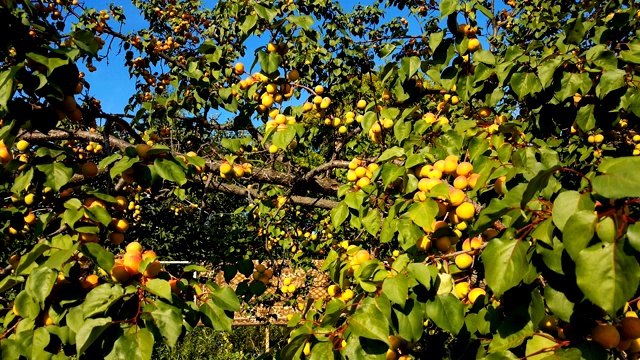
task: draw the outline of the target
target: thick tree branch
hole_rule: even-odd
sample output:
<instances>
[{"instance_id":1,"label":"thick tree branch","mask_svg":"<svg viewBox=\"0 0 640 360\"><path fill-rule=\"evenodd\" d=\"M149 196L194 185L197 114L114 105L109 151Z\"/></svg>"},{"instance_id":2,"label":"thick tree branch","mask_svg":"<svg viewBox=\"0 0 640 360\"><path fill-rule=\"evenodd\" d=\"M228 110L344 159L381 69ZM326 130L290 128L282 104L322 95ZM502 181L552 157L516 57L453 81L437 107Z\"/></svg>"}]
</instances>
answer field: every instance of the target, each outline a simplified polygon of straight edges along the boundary
<instances>
[{"instance_id":1,"label":"thick tree branch","mask_svg":"<svg viewBox=\"0 0 640 360\"><path fill-rule=\"evenodd\" d=\"M34 141L47 141L58 140L81 139L100 143L104 143L104 138L102 134L79 130L73 131L55 130L51 130L46 134L39 132L25 133L20 136L20 138L31 142ZM113 136L109 136L109 143L123 151L128 147L133 146L132 144L128 142Z\"/></svg>"},{"instance_id":2,"label":"thick tree branch","mask_svg":"<svg viewBox=\"0 0 640 360\"><path fill-rule=\"evenodd\" d=\"M249 189L234 185L212 181L209 186L216 190L226 193L245 197L249 196L254 197L261 197L261 193L254 189ZM337 206L338 202L330 200L300 196L294 196L296 195L290 197L290 202L296 205L309 206L327 209L331 209Z\"/></svg>"}]
</instances>

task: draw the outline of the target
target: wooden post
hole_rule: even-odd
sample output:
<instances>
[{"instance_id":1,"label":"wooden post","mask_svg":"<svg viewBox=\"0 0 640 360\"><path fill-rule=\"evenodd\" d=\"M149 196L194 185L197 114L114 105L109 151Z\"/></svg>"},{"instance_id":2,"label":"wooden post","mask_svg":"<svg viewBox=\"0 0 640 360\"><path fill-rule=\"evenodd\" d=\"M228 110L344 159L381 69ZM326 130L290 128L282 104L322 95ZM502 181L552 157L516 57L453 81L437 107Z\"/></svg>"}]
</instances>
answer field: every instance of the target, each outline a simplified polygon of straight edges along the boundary
<instances>
[{"instance_id":1,"label":"wooden post","mask_svg":"<svg viewBox=\"0 0 640 360\"><path fill-rule=\"evenodd\" d=\"M265 353L268 353L270 348L270 331L269 326L267 323L265 330Z\"/></svg>"}]
</instances>

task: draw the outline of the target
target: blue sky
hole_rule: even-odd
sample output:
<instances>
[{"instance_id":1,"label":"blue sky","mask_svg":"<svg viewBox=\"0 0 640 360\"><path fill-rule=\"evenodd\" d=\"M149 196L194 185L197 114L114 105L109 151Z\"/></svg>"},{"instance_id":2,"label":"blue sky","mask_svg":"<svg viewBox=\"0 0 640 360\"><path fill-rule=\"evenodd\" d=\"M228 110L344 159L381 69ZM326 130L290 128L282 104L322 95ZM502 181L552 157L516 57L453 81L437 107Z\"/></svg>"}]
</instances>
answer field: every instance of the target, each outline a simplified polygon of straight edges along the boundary
<instances>
[{"instance_id":1,"label":"blue sky","mask_svg":"<svg viewBox=\"0 0 640 360\"><path fill-rule=\"evenodd\" d=\"M105 60L93 64L99 69L93 73L86 70L83 65L80 65L81 71L85 72L87 80L91 86L90 94L100 100L104 111L112 113L122 113L131 95L135 93L135 81L129 77L129 73L124 65L124 51L117 53L121 45L118 41L114 41L114 46L109 56L109 63ZM117 5L122 6L127 19L121 31L125 33L145 28L147 25L137 9L129 2L123 2ZM263 40L253 37L246 43L248 47L247 56L241 60L248 67L253 61L253 55L255 48L265 45ZM416 28L417 24L413 18L404 13L395 11L387 14L387 20L396 17L405 16L410 23L410 28ZM97 1L86 1L86 6L94 6L98 10L109 8L109 2ZM351 0L340 2L344 9L349 9L363 2ZM109 39L104 38L107 43L100 55L106 54L106 47L109 43ZM115 26L115 22L111 21L110 25ZM223 115L222 119L228 117Z\"/></svg>"}]
</instances>

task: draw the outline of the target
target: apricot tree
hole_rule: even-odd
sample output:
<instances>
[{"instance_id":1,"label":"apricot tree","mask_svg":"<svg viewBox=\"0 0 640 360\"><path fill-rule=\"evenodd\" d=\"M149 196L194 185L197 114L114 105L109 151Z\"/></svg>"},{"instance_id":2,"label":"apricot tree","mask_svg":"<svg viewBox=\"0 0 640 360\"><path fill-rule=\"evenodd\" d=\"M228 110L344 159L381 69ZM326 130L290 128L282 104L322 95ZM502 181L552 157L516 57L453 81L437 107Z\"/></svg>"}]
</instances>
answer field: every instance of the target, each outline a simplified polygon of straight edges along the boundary
<instances>
[{"instance_id":1,"label":"apricot tree","mask_svg":"<svg viewBox=\"0 0 640 360\"><path fill-rule=\"evenodd\" d=\"M269 286L278 287L277 296L300 311L289 317L290 343L279 353L282 358L408 359L413 358L636 358L640 349L640 323L636 314L639 274L640 125L640 8L633 1L456 1L377 1L345 10L336 1L224 1L209 9L198 1L132 0L148 27L125 34L119 30L126 19L121 7L97 10L75 0L37 1L1 0L0 93L0 226L6 246L2 254L9 263L1 275L2 328L0 343L3 358L150 358L154 341L174 345L184 332L199 324L230 331L234 312L262 297ZM147 239L165 228L162 218L208 211L216 196L227 195L250 236L231 247L220 247L226 281L239 272L250 278L234 288L209 282L203 288L193 279L164 271ZM79 68L99 74L104 61L123 61L137 89L120 113L105 112ZM324 298L304 302L306 287L278 280L277 260L289 260L307 269L317 259L332 281ZM206 217L193 218L199 227L216 226ZM207 270L200 266L188 266L184 272ZM143 217L150 207L154 218Z\"/></svg>"}]
</instances>

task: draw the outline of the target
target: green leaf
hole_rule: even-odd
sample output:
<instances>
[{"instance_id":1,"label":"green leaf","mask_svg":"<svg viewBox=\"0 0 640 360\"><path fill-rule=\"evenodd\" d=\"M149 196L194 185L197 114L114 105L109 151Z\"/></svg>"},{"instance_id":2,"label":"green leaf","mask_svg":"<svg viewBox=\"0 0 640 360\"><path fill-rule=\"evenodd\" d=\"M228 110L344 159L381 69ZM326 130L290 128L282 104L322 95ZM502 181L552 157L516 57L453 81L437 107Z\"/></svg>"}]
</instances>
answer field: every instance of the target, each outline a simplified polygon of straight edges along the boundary
<instances>
[{"instance_id":1,"label":"green leaf","mask_svg":"<svg viewBox=\"0 0 640 360\"><path fill-rule=\"evenodd\" d=\"M287 360L300 359L302 354L303 348L305 344L309 337L309 334L301 334L296 336L291 335L291 341L281 350L280 354L283 360ZM298 329L304 330L308 330L310 334L311 330L306 328L307 327L302 327Z\"/></svg>"},{"instance_id":2,"label":"green leaf","mask_svg":"<svg viewBox=\"0 0 640 360\"><path fill-rule=\"evenodd\" d=\"M291 21L291 22L305 29L309 29L314 23L314 18L308 15L298 16L292 15L287 18Z\"/></svg>"},{"instance_id":3,"label":"green leaf","mask_svg":"<svg viewBox=\"0 0 640 360\"><path fill-rule=\"evenodd\" d=\"M262 71L267 74L270 74L278 71L281 61L280 55L263 51L258 52L258 57Z\"/></svg>"},{"instance_id":4,"label":"green leaf","mask_svg":"<svg viewBox=\"0 0 640 360\"><path fill-rule=\"evenodd\" d=\"M4 116L8 110L7 107L7 103L13 96L15 89L15 85L14 81L15 71L20 69L17 65L9 70L1 71L0 74L0 116Z\"/></svg>"},{"instance_id":5,"label":"green leaf","mask_svg":"<svg viewBox=\"0 0 640 360\"><path fill-rule=\"evenodd\" d=\"M50 249L50 246L44 243L37 243L30 252L25 255L21 257L20 261L16 269L15 268L15 273L19 275L25 275L29 274L32 269L37 265L35 262L44 252Z\"/></svg>"},{"instance_id":6,"label":"green leaf","mask_svg":"<svg viewBox=\"0 0 640 360\"><path fill-rule=\"evenodd\" d=\"M414 75L420 68L421 62L420 58L416 56L411 56L413 57L403 57L401 60L401 68L407 78L408 78Z\"/></svg>"},{"instance_id":7,"label":"green leaf","mask_svg":"<svg viewBox=\"0 0 640 360\"><path fill-rule=\"evenodd\" d=\"M52 339L48 331L44 327L40 327L35 330L32 337L30 342L31 354L31 359L46 359L51 355L46 349Z\"/></svg>"},{"instance_id":8,"label":"green leaf","mask_svg":"<svg viewBox=\"0 0 640 360\"><path fill-rule=\"evenodd\" d=\"M628 226L627 229L627 236L629 243L636 251L640 252L640 222L636 222L636 223Z\"/></svg>"},{"instance_id":9,"label":"green leaf","mask_svg":"<svg viewBox=\"0 0 640 360\"><path fill-rule=\"evenodd\" d=\"M387 163L382 166L380 171L381 177L383 182L385 186L387 186L403 175L405 172L405 168L392 163Z\"/></svg>"},{"instance_id":10,"label":"green leaf","mask_svg":"<svg viewBox=\"0 0 640 360\"><path fill-rule=\"evenodd\" d=\"M130 168L135 164L141 161L138 157L131 157L125 156L117 162L110 170L110 175L112 179L116 177L118 175L122 174L122 172Z\"/></svg>"},{"instance_id":11,"label":"green leaf","mask_svg":"<svg viewBox=\"0 0 640 360\"><path fill-rule=\"evenodd\" d=\"M496 59L494 55L489 51L488 50L480 49L473 54L473 59L478 62L487 64L491 65L495 65L496 63Z\"/></svg>"},{"instance_id":12,"label":"green leaf","mask_svg":"<svg viewBox=\"0 0 640 360\"><path fill-rule=\"evenodd\" d=\"M389 277L385 279L382 286L382 290L391 301L403 307L405 306L407 294L408 294L408 280L405 274L398 274L393 277Z\"/></svg>"},{"instance_id":13,"label":"green leaf","mask_svg":"<svg viewBox=\"0 0 640 360\"><path fill-rule=\"evenodd\" d=\"M625 84L625 78L626 74L625 70L619 69L615 69L611 70L604 70L596 87L596 96L602 100L607 94L624 86Z\"/></svg>"},{"instance_id":14,"label":"green leaf","mask_svg":"<svg viewBox=\"0 0 640 360\"><path fill-rule=\"evenodd\" d=\"M152 279L146 282L146 289L150 292L156 295L169 301L172 301L172 295L171 288L169 284L166 280L160 279Z\"/></svg>"},{"instance_id":15,"label":"green leaf","mask_svg":"<svg viewBox=\"0 0 640 360\"><path fill-rule=\"evenodd\" d=\"M232 322L232 318L228 317L226 313L220 308L214 305L212 301L208 301L201 305L199 309L201 315L201 319L204 324L217 330L221 330L230 332L233 329L231 328Z\"/></svg>"},{"instance_id":16,"label":"green leaf","mask_svg":"<svg viewBox=\"0 0 640 360\"><path fill-rule=\"evenodd\" d=\"M537 360L541 360L553 354L555 349L557 348L557 343L549 338L542 336L534 336L527 341L526 347L526 351L527 359ZM531 355L535 353L538 354Z\"/></svg>"},{"instance_id":17,"label":"green leaf","mask_svg":"<svg viewBox=\"0 0 640 360\"><path fill-rule=\"evenodd\" d=\"M20 316L26 319L35 319L39 315L41 308L37 300L32 297L27 291L21 291L16 297L14 301L14 305Z\"/></svg>"},{"instance_id":18,"label":"green leaf","mask_svg":"<svg viewBox=\"0 0 640 360\"><path fill-rule=\"evenodd\" d=\"M404 149L400 148L401 147L394 146L384 151L380 156L377 161L379 162L383 162L392 159L404 157L405 155Z\"/></svg>"},{"instance_id":19,"label":"green leaf","mask_svg":"<svg viewBox=\"0 0 640 360\"><path fill-rule=\"evenodd\" d=\"M562 292L553 288L552 284L548 284L544 288L544 297L547 305L554 315L563 321L570 322L571 317L574 312L574 308L575 304L568 299L566 295Z\"/></svg>"},{"instance_id":20,"label":"green leaf","mask_svg":"<svg viewBox=\"0 0 640 360\"><path fill-rule=\"evenodd\" d=\"M529 269L529 265L526 253L529 247L527 242L519 240L510 240L498 238L491 240L486 248L482 252L481 257L485 268L487 285L493 290L494 294L498 297L511 288L518 285L522 280Z\"/></svg>"},{"instance_id":21,"label":"green leaf","mask_svg":"<svg viewBox=\"0 0 640 360\"><path fill-rule=\"evenodd\" d=\"M510 85L513 91L515 92L519 99L523 99L526 96L530 94L536 93L542 90L542 86L538 78L534 73L524 72L519 72L513 74L510 81Z\"/></svg>"},{"instance_id":22,"label":"green leaf","mask_svg":"<svg viewBox=\"0 0 640 360\"><path fill-rule=\"evenodd\" d=\"M450 293L440 294L428 300L425 305L426 314L437 326L454 335L458 334L464 324L464 309L462 303L457 297Z\"/></svg>"},{"instance_id":23,"label":"green leaf","mask_svg":"<svg viewBox=\"0 0 640 360\"><path fill-rule=\"evenodd\" d=\"M381 226L381 213L376 209L374 208L369 210L367 214L362 220L362 224L367 232L373 236L376 236Z\"/></svg>"},{"instance_id":24,"label":"green leaf","mask_svg":"<svg viewBox=\"0 0 640 360\"><path fill-rule=\"evenodd\" d=\"M595 128L596 124L596 121L594 113L594 104L589 104L581 107L578 111L576 118L576 122L579 128L584 131L589 131Z\"/></svg>"},{"instance_id":25,"label":"green leaf","mask_svg":"<svg viewBox=\"0 0 640 360\"><path fill-rule=\"evenodd\" d=\"M597 176L592 180L592 184L594 192L602 196L609 198L613 198L640 197L640 172L636 171L640 165L640 158L636 157L623 157L603 160L598 170L605 174Z\"/></svg>"},{"instance_id":26,"label":"green leaf","mask_svg":"<svg viewBox=\"0 0 640 360\"><path fill-rule=\"evenodd\" d=\"M434 266L429 266L425 264L421 263L412 263L407 266L408 272L421 284L428 290L429 290L435 281L437 277L438 269Z\"/></svg>"},{"instance_id":27,"label":"green leaf","mask_svg":"<svg viewBox=\"0 0 640 360\"><path fill-rule=\"evenodd\" d=\"M26 290L34 301L38 302L44 309L44 302L49 295L57 279L58 272L44 266L39 266L31 271L31 273L26 282Z\"/></svg>"},{"instance_id":28,"label":"green leaf","mask_svg":"<svg viewBox=\"0 0 640 360\"><path fill-rule=\"evenodd\" d=\"M223 287L220 287L216 285L209 294L209 297L214 304L223 310L239 312L240 310L240 304L238 299L235 293L232 288L227 286Z\"/></svg>"},{"instance_id":29,"label":"green leaf","mask_svg":"<svg viewBox=\"0 0 640 360\"><path fill-rule=\"evenodd\" d=\"M591 198L591 194L586 194L582 195L576 191L566 191L559 194L557 198L555 199L552 211L552 217L554 225L561 231L563 231L567 220L575 213L581 210L588 210L593 212L595 208L595 204Z\"/></svg>"},{"instance_id":30,"label":"green leaf","mask_svg":"<svg viewBox=\"0 0 640 360\"><path fill-rule=\"evenodd\" d=\"M348 325L353 335L365 338L378 340L383 342L388 345L388 340L389 332L388 325L384 320L383 322L384 316L379 310L374 307L367 307L366 309L362 309L356 312L348 321Z\"/></svg>"},{"instance_id":31,"label":"green leaf","mask_svg":"<svg viewBox=\"0 0 640 360\"><path fill-rule=\"evenodd\" d=\"M208 270L204 267L199 265L189 265L185 267L183 271L186 272L205 272ZM253 264L249 261L251 264L251 269L250 269L248 274L244 272L242 273L246 276L250 275L252 270L253 270ZM243 263L244 262L240 262L239 265Z\"/></svg>"},{"instance_id":32,"label":"green leaf","mask_svg":"<svg viewBox=\"0 0 640 360\"><path fill-rule=\"evenodd\" d=\"M47 69L49 76L53 70L61 66L68 64L69 60L65 58L53 57L49 57L41 55L34 53L26 53L26 57L33 60L38 63L44 65Z\"/></svg>"},{"instance_id":33,"label":"green leaf","mask_svg":"<svg viewBox=\"0 0 640 360\"><path fill-rule=\"evenodd\" d=\"M595 232L595 228L598 221L597 216L592 211L586 210L582 210L572 215L566 222L563 232L563 240L564 246L568 253L574 261L578 258L580 252L588 246Z\"/></svg>"},{"instance_id":34,"label":"green leaf","mask_svg":"<svg viewBox=\"0 0 640 360\"><path fill-rule=\"evenodd\" d=\"M106 283L93 288L87 295L82 307L82 314L84 319L86 319L105 312L115 303L124 296L124 289L118 285L114 285Z\"/></svg>"},{"instance_id":35,"label":"green leaf","mask_svg":"<svg viewBox=\"0 0 640 360\"><path fill-rule=\"evenodd\" d=\"M550 85L556 70L558 69L563 62L561 57L555 57L545 61L537 68L538 74L539 79L543 88L547 88Z\"/></svg>"},{"instance_id":36,"label":"green leaf","mask_svg":"<svg viewBox=\"0 0 640 360\"><path fill-rule=\"evenodd\" d=\"M634 294L640 282L640 266L631 249L626 247L623 240L616 243L599 243L581 251L576 261L576 278L578 286L588 300L599 306L612 316L616 314Z\"/></svg>"},{"instance_id":37,"label":"green leaf","mask_svg":"<svg viewBox=\"0 0 640 360\"><path fill-rule=\"evenodd\" d=\"M102 223L102 225L107 226L111 223L112 218L108 211L104 208L100 206L94 206L89 208L84 209L84 214L88 216L92 220Z\"/></svg>"},{"instance_id":38,"label":"green leaf","mask_svg":"<svg viewBox=\"0 0 640 360\"><path fill-rule=\"evenodd\" d=\"M278 10L270 7L266 7L260 4L256 4L252 6L254 7L253 8L256 12L258 16L262 18L268 20L271 24L275 18L278 14Z\"/></svg>"},{"instance_id":39,"label":"green leaf","mask_svg":"<svg viewBox=\"0 0 640 360\"><path fill-rule=\"evenodd\" d=\"M423 227L431 228L432 223L438 213L438 206L436 202L432 199L427 199L422 202L417 202L410 206L408 213L410 217L418 226Z\"/></svg>"},{"instance_id":40,"label":"green leaf","mask_svg":"<svg viewBox=\"0 0 640 360\"><path fill-rule=\"evenodd\" d=\"M339 205L332 209L330 213L333 228L336 229L345 221L349 214L349 209L347 205L343 202L340 202Z\"/></svg>"},{"instance_id":41,"label":"green leaf","mask_svg":"<svg viewBox=\"0 0 640 360\"><path fill-rule=\"evenodd\" d=\"M93 34L93 32L89 30L82 29L77 31L73 35L73 39L75 44L84 52L94 57L97 57L99 49L99 45L96 39Z\"/></svg>"},{"instance_id":42,"label":"green leaf","mask_svg":"<svg viewBox=\"0 0 640 360\"><path fill-rule=\"evenodd\" d=\"M531 321L521 316L513 316L511 317L507 317L503 323L500 326L495 334L493 339L490 344L488 349L489 353L496 353L517 347L534 334L533 325Z\"/></svg>"},{"instance_id":43,"label":"green leaf","mask_svg":"<svg viewBox=\"0 0 640 360\"><path fill-rule=\"evenodd\" d=\"M106 358L108 360L148 360L152 358L154 340L153 335L147 328L140 328L136 326L132 326L126 333L116 337L116 340L111 351Z\"/></svg>"},{"instance_id":44,"label":"green leaf","mask_svg":"<svg viewBox=\"0 0 640 360\"><path fill-rule=\"evenodd\" d=\"M59 191L61 187L67 184L73 175L73 169L59 162L55 162L51 164L44 164L36 165L36 168L45 174L46 178L44 185L51 187L54 191Z\"/></svg>"},{"instance_id":45,"label":"green leaf","mask_svg":"<svg viewBox=\"0 0 640 360\"><path fill-rule=\"evenodd\" d=\"M153 302L157 308L151 312L151 316L160 332L166 340L166 343L171 347L175 346L178 339L182 332L182 316L180 310L175 307L160 301Z\"/></svg>"},{"instance_id":46,"label":"green leaf","mask_svg":"<svg viewBox=\"0 0 640 360\"><path fill-rule=\"evenodd\" d=\"M421 338L423 330L423 312L419 303L415 299L411 298L407 300L406 305L401 310L394 306L393 310L394 314L398 320L398 332L402 337L404 339L410 342L416 342Z\"/></svg>"},{"instance_id":47,"label":"green leaf","mask_svg":"<svg viewBox=\"0 0 640 360\"><path fill-rule=\"evenodd\" d=\"M85 256L86 256L94 262L103 269L108 272L113 268L115 260L113 253L107 250L99 244L95 243L86 243L81 246L81 250Z\"/></svg>"},{"instance_id":48,"label":"green leaf","mask_svg":"<svg viewBox=\"0 0 640 360\"><path fill-rule=\"evenodd\" d=\"M108 317L106 318L90 319L86 319L78 331L76 337L76 349L78 356L82 355L89 347L93 342L97 340L100 336L112 323L112 319Z\"/></svg>"},{"instance_id":49,"label":"green leaf","mask_svg":"<svg viewBox=\"0 0 640 360\"><path fill-rule=\"evenodd\" d=\"M166 180L174 182L180 185L183 185L187 182L185 174L185 169L173 159L156 158L154 162L154 166L159 176Z\"/></svg>"},{"instance_id":50,"label":"green leaf","mask_svg":"<svg viewBox=\"0 0 640 360\"><path fill-rule=\"evenodd\" d=\"M296 131L293 126L289 126L283 131L276 131L272 138L273 144L282 149L286 149L289 145L296 135Z\"/></svg>"},{"instance_id":51,"label":"green leaf","mask_svg":"<svg viewBox=\"0 0 640 360\"><path fill-rule=\"evenodd\" d=\"M0 293L2 293L20 283L24 282L24 277L18 276L7 276L1 280L0 281Z\"/></svg>"},{"instance_id":52,"label":"green leaf","mask_svg":"<svg viewBox=\"0 0 640 360\"><path fill-rule=\"evenodd\" d=\"M441 14L441 18L443 18L453 13L457 10L458 2L457 0L442 0L439 5Z\"/></svg>"},{"instance_id":53,"label":"green leaf","mask_svg":"<svg viewBox=\"0 0 640 360\"><path fill-rule=\"evenodd\" d=\"M34 173L34 168L32 167L27 171L22 173L15 179L11 189L12 192L17 194L27 189L31 183L33 179Z\"/></svg>"},{"instance_id":54,"label":"green leaf","mask_svg":"<svg viewBox=\"0 0 640 360\"><path fill-rule=\"evenodd\" d=\"M527 185L527 187L520 202L520 207L525 208L529 202L537 192L543 190L548 184L550 177L561 167L557 165L547 170L539 171L536 176L531 179Z\"/></svg>"}]
</instances>

